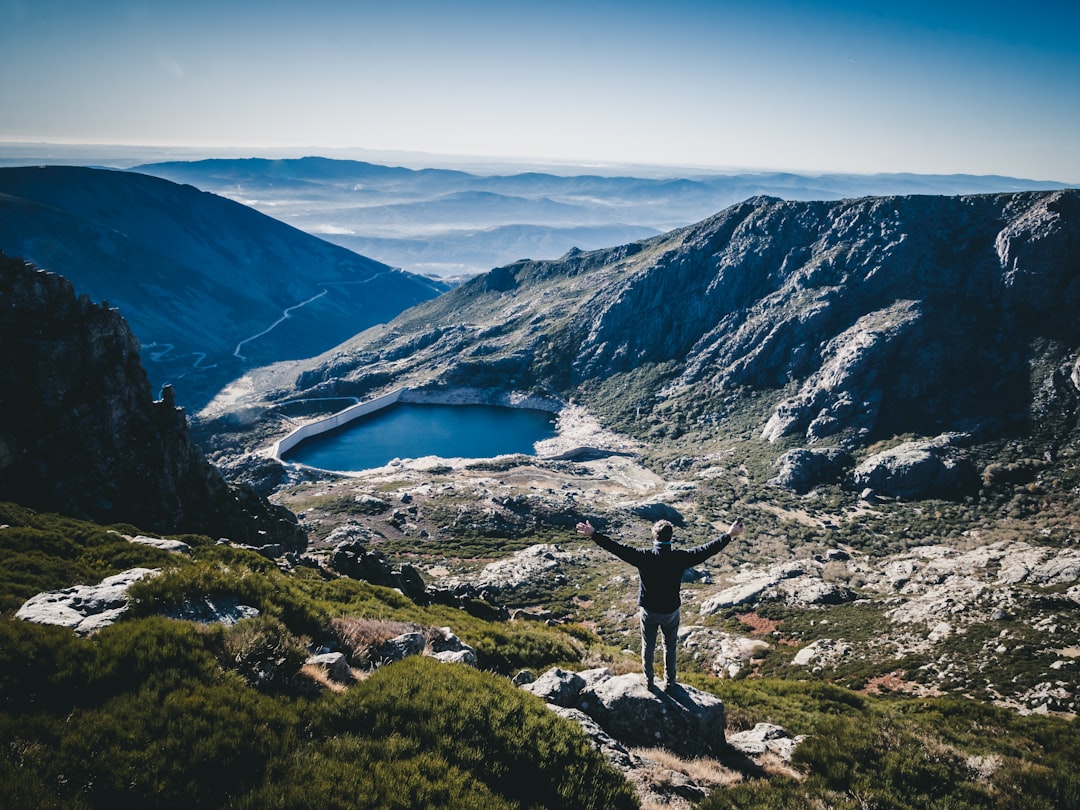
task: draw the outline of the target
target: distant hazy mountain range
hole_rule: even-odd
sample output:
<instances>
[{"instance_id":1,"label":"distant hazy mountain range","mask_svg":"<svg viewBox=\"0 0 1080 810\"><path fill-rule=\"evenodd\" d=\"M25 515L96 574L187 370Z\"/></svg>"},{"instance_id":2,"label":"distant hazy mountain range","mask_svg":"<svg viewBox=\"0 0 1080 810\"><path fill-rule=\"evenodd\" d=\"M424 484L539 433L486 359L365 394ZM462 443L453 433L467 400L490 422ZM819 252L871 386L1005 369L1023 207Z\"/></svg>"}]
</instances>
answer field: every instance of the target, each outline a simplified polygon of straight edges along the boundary
<instances>
[{"instance_id":1,"label":"distant hazy mountain range","mask_svg":"<svg viewBox=\"0 0 1080 810\"><path fill-rule=\"evenodd\" d=\"M287 358L306 358L447 289L443 283L397 270L330 243L222 197L139 173L75 167L0 168L0 250L66 276L80 293L118 308L142 344L143 361L153 384L174 383L179 403L196 407L245 368Z\"/></svg>"},{"instance_id":2,"label":"distant hazy mountain range","mask_svg":"<svg viewBox=\"0 0 1080 810\"><path fill-rule=\"evenodd\" d=\"M524 258L554 260L574 248L592 250L636 241L700 221L733 204L760 194L791 200L835 200L854 197L911 194L949 195L1063 188L1063 184L993 176L892 174L864 175L837 174L805 175L778 172L692 175L671 178L559 174L535 172L495 175L443 169L412 169L355 161L311 157L296 159L223 159L145 164L133 170L185 183L244 203L296 227L396 267L445 277L478 273Z\"/></svg>"}]
</instances>

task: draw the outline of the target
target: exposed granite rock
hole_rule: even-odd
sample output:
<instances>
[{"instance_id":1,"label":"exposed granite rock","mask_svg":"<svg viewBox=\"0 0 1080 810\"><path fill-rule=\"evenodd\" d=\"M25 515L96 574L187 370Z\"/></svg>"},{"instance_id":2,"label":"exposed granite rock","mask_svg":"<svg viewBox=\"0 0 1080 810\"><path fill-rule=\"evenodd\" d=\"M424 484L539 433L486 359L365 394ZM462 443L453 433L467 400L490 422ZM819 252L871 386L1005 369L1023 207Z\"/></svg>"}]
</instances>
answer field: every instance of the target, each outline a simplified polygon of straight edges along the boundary
<instances>
[{"instance_id":1,"label":"exposed granite rock","mask_svg":"<svg viewBox=\"0 0 1080 810\"><path fill-rule=\"evenodd\" d=\"M87 635L114 622L128 610L127 590L132 584L142 579L159 573L156 569L134 568L106 578L96 585L79 585L59 590L40 593L27 600L16 612L16 618L39 624L50 624L71 627L78 635Z\"/></svg>"},{"instance_id":2,"label":"exposed granite rock","mask_svg":"<svg viewBox=\"0 0 1080 810\"><path fill-rule=\"evenodd\" d=\"M369 550L365 541L358 539L341 540L334 548L330 556L330 568L340 575L362 580L378 585L395 588L415 600L423 599L426 592L426 585L420 573L411 565L403 565L398 568L393 567L383 553Z\"/></svg>"},{"instance_id":3,"label":"exposed granite rock","mask_svg":"<svg viewBox=\"0 0 1080 810\"><path fill-rule=\"evenodd\" d=\"M842 480L846 468L851 462L850 454L840 449L814 449L796 448L786 452L776 460L777 475L768 482L801 494L809 491L818 485L836 483Z\"/></svg>"},{"instance_id":4,"label":"exposed granite rock","mask_svg":"<svg viewBox=\"0 0 1080 810\"><path fill-rule=\"evenodd\" d=\"M565 708L579 709L593 719L610 735L627 747L659 746L685 756L701 756L720 753L724 746L724 705L720 699L691 687L678 684L665 691L648 688L640 674L612 676L606 668L579 673L549 672L522 688Z\"/></svg>"},{"instance_id":5,"label":"exposed granite rock","mask_svg":"<svg viewBox=\"0 0 1080 810\"><path fill-rule=\"evenodd\" d=\"M711 659L712 670L720 677L734 678L755 659L760 658L770 649L770 644L761 639L755 639L705 627L691 625L680 627L679 634L679 644L696 657Z\"/></svg>"},{"instance_id":6,"label":"exposed granite rock","mask_svg":"<svg viewBox=\"0 0 1080 810\"><path fill-rule=\"evenodd\" d=\"M971 493L977 489L978 478L972 465L955 446L955 437L943 436L930 441L909 442L871 456L857 466L850 475L850 487L856 490L870 489L890 496L913 499L930 497L951 498Z\"/></svg>"},{"instance_id":7,"label":"exposed granite rock","mask_svg":"<svg viewBox=\"0 0 1080 810\"><path fill-rule=\"evenodd\" d=\"M780 726L769 723L757 723L753 728L745 731L728 734L728 746L748 756L758 756L767 752L774 754L783 761L790 761L793 752L800 742L805 739L806 735L799 735L793 738Z\"/></svg>"},{"instance_id":8,"label":"exposed granite rock","mask_svg":"<svg viewBox=\"0 0 1080 810\"><path fill-rule=\"evenodd\" d=\"M324 671L328 679L339 684L350 684L355 680L347 658L343 652L331 652L311 656L306 660L305 665L316 667Z\"/></svg>"},{"instance_id":9,"label":"exposed granite rock","mask_svg":"<svg viewBox=\"0 0 1080 810\"><path fill-rule=\"evenodd\" d=\"M803 607L814 605L843 603L856 598L846 587L822 580L821 574L825 561L816 559L804 559L776 564L763 569L755 568L739 573L733 577L734 583L702 601L699 610L702 615L709 615L722 609L761 600L781 600L788 604Z\"/></svg>"},{"instance_id":10,"label":"exposed granite rock","mask_svg":"<svg viewBox=\"0 0 1080 810\"><path fill-rule=\"evenodd\" d=\"M137 544L149 546L170 552L182 554L190 556L192 552L191 546L183 541L164 538L154 538L141 535L129 538L130 542Z\"/></svg>"},{"instance_id":11,"label":"exposed granite rock","mask_svg":"<svg viewBox=\"0 0 1080 810\"><path fill-rule=\"evenodd\" d=\"M139 345L117 311L75 295L72 285L61 277L0 253L0 380L0 497L33 508L106 523L127 523L155 533L197 533L257 546L279 542L285 550L302 551L308 541L293 515L245 487L230 487L189 438L185 412L175 406L168 386L155 402L139 357Z\"/></svg>"}]
</instances>

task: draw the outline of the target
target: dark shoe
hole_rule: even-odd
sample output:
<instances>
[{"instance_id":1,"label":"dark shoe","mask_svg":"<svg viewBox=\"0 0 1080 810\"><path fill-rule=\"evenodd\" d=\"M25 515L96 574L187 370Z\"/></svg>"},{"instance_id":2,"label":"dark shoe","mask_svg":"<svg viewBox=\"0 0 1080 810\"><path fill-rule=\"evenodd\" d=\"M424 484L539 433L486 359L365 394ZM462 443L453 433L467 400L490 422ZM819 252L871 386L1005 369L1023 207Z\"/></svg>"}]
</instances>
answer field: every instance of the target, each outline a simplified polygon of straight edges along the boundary
<instances>
[{"instance_id":1,"label":"dark shoe","mask_svg":"<svg viewBox=\"0 0 1080 810\"><path fill-rule=\"evenodd\" d=\"M679 685L676 681L668 680L664 686L664 691L668 693L676 692L680 689Z\"/></svg>"}]
</instances>

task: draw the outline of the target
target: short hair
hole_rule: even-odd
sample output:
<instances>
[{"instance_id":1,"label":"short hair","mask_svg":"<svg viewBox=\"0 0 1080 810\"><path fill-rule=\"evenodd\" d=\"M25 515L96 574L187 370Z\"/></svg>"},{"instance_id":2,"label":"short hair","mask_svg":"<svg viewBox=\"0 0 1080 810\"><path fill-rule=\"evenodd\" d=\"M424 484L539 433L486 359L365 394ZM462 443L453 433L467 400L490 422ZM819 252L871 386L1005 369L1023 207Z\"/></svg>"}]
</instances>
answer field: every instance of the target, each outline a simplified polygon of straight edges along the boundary
<instances>
[{"instance_id":1,"label":"short hair","mask_svg":"<svg viewBox=\"0 0 1080 810\"><path fill-rule=\"evenodd\" d=\"M662 544L670 544L674 528L672 523L667 520L659 520L652 526L652 534L654 542Z\"/></svg>"}]
</instances>

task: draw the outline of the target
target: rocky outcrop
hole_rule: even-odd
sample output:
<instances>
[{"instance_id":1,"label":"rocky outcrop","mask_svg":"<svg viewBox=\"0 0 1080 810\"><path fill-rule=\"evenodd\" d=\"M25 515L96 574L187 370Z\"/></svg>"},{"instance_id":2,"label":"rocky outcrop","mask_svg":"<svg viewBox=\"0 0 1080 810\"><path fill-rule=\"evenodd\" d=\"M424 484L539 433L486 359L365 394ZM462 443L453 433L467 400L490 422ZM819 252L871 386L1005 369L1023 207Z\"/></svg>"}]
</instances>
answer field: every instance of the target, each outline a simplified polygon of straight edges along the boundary
<instances>
[{"instance_id":1,"label":"rocky outcrop","mask_svg":"<svg viewBox=\"0 0 1080 810\"><path fill-rule=\"evenodd\" d=\"M523 689L543 698L551 710L580 726L599 752L632 783L644 806L662 806L687 810L717 786L701 778L702 770L678 765L715 759L737 770L750 763L749 771L761 772L760 759L767 754L788 762L802 737L791 739L781 727L762 723L749 730L726 735L724 702L711 695L681 684L669 690L648 689L639 673L615 676L605 668L574 672L555 667L535 679L521 675L515 680Z\"/></svg>"},{"instance_id":2,"label":"rocky outcrop","mask_svg":"<svg viewBox=\"0 0 1080 810\"><path fill-rule=\"evenodd\" d=\"M87 635L113 623L129 609L127 591L132 584L142 579L159 573L156 569L134 568L106 578L96 585L78 585L59 590L40 593L26 601L16 612L16 618L39 624L47 624L71 627L78 635Z\"/></svg>"},{"instance_id":3,"label":"rocky outcrop","mask_svg":"<svg viewBox=\"0 0 1080 810\"><path fill-rule=\"evenodd\" d=\"M931 441L907 442L891 449L872 455L855 467L850 476L851 487L856 490L868 489L893 497L918 499L928 497L950 498L972 493L978 489L978 477L973 466L956 447L956 437L943 436Z\"/></svg>"},{"instance_id":4,"label":"rocky outcrop","mask_svg":"<svg viewBox=\"0 0 1080 810\"><path fill-rule=\"evenodd\" d=\"M1076 712L1079 691L1075 675L1080 657L1075 620L1080 604L1080 551L1072 546L1059 547L1012 539L979 544L974 530L963 548L925 544L879 557L836 549L814 557L765 566L748 566L721 584L721 588L697 606L703 617L737 605L750 612L774 600L801 607L815 617L792 637L785 637L783 621L774 634L782 645L798 644L789 666L824 675L855 665L887 667L912 656L921 662L912 681L895 686L919 694L983 689L993 683L991 699L1018 710ZM719 676L737 675L757 658L773 654L764 639L739 637L716 629L688 625L682 629L680 643L697 658L708 661ZM865 611L867 626L831 621L830 602L849 602L855 614ZM1015 667L1024 674L1001 677Z\"/></svg>"},{"instance_id":5,"label":"rocky outcrop","mask_svg":"<svg viewBox=\"0 0 1080 810\"><path fill-rule=\"evenodd\" d=\"M822 559L805 559L775 564L762 568L750 568L732 577L729 585L702 601L699 610L703 616L715 613L719 610L760 601L781 601L792 606L807 607L816 605L839 604L853 600L857 597L851 590L842 585L822 579L822 573L829 560Z\"/></svg>"},{"instance_id":6,"label":"rocky outcrop","mask_svg":"<svg viewBox=\"0 0 1080 810\"><path fill-rule=\"evenodd\" d=\"M139 345L118 312L76 295L69 281L0 253L0 378L5 382L0 391L0 498L34 508L107 524L124 523L160 534L197 533L255 546L277 543L290 552L306 548L306 536L290 511L273 505L246 487L231 487L191 441L184 412L174 404L170 388L155 402L139 356Z\"/></svg>"},{"instance_id":7,"label":"rocky outcrop","mask_svg":"<svg viewBox=\"0 0 1080 810\"><path fill-rule=\"evenodd\" d=\"M606 669L575 673L556 669L547 672L535 681L522 687L556 705L579 710L589 716L609 735L627 747L662 747L685 756L717 755L723 751L725 722L724 705L720 699L688 686L676 685L666 691L648 688L640 674L614 676Z\"/></svg>"},{"instance_id":8,"label":"rocky outcrop","mask_svg":"<svg viewBox=\"0 0 1080 810\"><path fill-rule=\"evenodd\" d=\"M777 474L768 483L802 494L821 484L837 483L842 480L845 471L850 462L850 455L839 449L813 449L797 448L786 452L776 460Z\"/></svg>"},{"instance_id":9,"label":"rocky outcrop","mask_svg":"<svg viewBox=\"0 0 1080 810\"><path fill-rule=\"evenodd\" d=\"M352 539L339 541L330 555L330 568L339 575L370 582L374 584L397 589L407 596L415 600L423 599L426 591L426 585L420 573L412 566L407 564L396 568L391 565L384 554L369 549L363 540Z\"/></svg>"}]
</instances>

